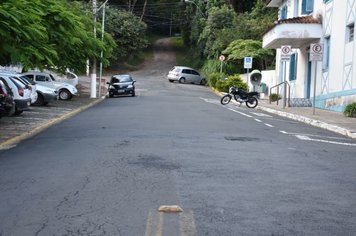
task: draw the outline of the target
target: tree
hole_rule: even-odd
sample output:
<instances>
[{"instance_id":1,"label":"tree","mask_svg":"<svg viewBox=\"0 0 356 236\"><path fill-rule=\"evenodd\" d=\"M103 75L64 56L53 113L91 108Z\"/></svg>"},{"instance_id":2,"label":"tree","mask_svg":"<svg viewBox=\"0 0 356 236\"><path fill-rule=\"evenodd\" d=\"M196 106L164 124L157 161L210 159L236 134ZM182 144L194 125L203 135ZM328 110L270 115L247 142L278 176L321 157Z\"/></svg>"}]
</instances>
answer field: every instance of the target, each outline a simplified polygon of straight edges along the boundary
<instances>
[{"instance_id":1,"label":"tree","mask_svg":"<svg viewBox=\"0 0 356 236\"><path fill-rule=\"evenodd\" d=\"M107 24L106 29L111 35L116 43L117 47L114 51L114 58L124 58L130 55L135 52L147 47L148 42L145 36L147 25L139 19L141 18L134 15L130 12L109 7L107 10Z\"/></svg>"},{"instance_id":2,"label":"tree","mask_svg":"<svg viewBox=\"0 0 356 236\"><path fill-rule=\"evenodd\" d=\"M202 33L200 35L198 43L204 44L204 55L208 58L217 58L221 52L228 44L225 45L226 41L221 38L220 37L233 28L233 23L235 18L235 14L233 10L226 5L225 5L220 8L218 7L213 7L209 9L207 21Z\"/></svg>"},{"instance_id":3,"label":"tree","mask_svg":"<svg viewBox=\"0 0 356 236\"><path fill-rule=\"evenodd\" d=\"M244 57L254 57L254 67L261 70L266 69L269 64L271 64L275 57L274 50L262 48L262 42L260 41L248 39L248 40L239 39L230 43L230 45L222 52L229 57L227 57L227 61L232 61L239 62L241 65Z\"/></svg>"},{"instance_id":4,"label":"tree","mask_svg":"<svg viewBox=\"0 0 356 236\"><path fill-rule=\"evenodd\" d=\"M91 18L91 13L84 11L81 4L76 2L69 3L67 0L3 0L0 6L0 64L21 64L25 69L34 68L44 69L45 68L63 71L67 68L84 71L87 58L95 58L100 59L100 50L105 51L106 59L110 57L112 49L115 45L110 35L106 34L104 43L101 42L100 38L95 39L93 33L94 24ZM98 24L98 32L100 32L100 28Z\"/></svg>"}]
</instances>

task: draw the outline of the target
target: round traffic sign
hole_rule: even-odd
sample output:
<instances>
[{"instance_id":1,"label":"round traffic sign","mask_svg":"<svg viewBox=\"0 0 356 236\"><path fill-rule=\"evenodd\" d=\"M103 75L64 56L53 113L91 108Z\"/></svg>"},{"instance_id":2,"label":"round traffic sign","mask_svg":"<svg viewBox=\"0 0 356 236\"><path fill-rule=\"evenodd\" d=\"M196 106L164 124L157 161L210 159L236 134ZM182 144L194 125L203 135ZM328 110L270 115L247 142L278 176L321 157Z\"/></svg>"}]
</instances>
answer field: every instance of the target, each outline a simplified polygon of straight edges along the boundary
<instances>
[{"instance_id":1,"label":"round traffic sign","mask_svg":"<svg viewBox=\"0 0 356 236\"><path fill-rule=\"evenodd\" d=\"M312 51L315 53L321 53L322 51L322 46L319 44L314 44L312 47Z\"/></svg>"},{"instance_id":2,"label":"round traffic sign","mask_svg":"<svg viewBox=\"0 0 356 236\"><path fill-rule=\"evenodd\" d=\"M219 58L220 61L224 61L225 60L225 56L224 55L220 55Z\"/></svg>"},{"instance_id":3,"label":"round traffic sign","mask_svg":"<svg viewBox=\"0 0 356 236\"><path fill-rule=\"evenodd\" d=\"M281 49L282 53L286 55L290 54L291 50L291 47L289 46L283 46Z\"/></svg>"}]
</instances>

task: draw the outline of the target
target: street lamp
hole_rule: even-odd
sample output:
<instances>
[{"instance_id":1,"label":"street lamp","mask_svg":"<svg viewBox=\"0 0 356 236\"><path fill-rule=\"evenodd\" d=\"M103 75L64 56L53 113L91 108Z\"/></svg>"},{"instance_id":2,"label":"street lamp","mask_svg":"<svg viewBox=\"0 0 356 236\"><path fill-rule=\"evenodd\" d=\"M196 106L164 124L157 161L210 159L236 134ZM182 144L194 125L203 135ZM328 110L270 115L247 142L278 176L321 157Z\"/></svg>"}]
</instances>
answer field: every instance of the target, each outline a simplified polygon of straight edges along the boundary
<instances>
[{"instance_id":1,"label":"street lamp","mask_svg":"<svg viewBox=\"0 0 356 236\"><path fill-rule=\"evenodd\" d=\"M93 58L92 67L92 72L90 76L91 80L91 84L90 91L91 91L90 96L92 98L96 98L96 68L97 62L95 58ZM93 0L93 13L94 19L93 17L94 23L94 38L96 38L96 30L97 14L100 9L104 7L104 11L105 13L105 4L109 1L107 0L98 8L97 7L97 1L95 0ZM103 15L103 20L102 29L104 30L103 26L104 24L104 17ZM102 41L103 39L103 31L102 33ZM98 84L101 84L101 80L100 83ZM102 51L101 54L102 56ZM100 88L101 90L101 85ZM104 13L102 14L104 15Z\"/></svg>"},{"instance_id":2,"label":"street lamp","mask_svg":"<svg viewBox=\"0 0 356 236\"><path fill-rule=\"evenodd\" d=\"M106 3L109 1L107 0L101 5L101 7L98 9L99 11L102 6L103 7L102 25L102 39L101 37L102 42L104 41L104 37L105 23L105 17ZM99 81L99 99L101 96L101 84L102 78L103 62L102 64L103 56L103 50L101 50L101 56L100 54L101 59L100 64Z\"/></svg>"}]
</instances>

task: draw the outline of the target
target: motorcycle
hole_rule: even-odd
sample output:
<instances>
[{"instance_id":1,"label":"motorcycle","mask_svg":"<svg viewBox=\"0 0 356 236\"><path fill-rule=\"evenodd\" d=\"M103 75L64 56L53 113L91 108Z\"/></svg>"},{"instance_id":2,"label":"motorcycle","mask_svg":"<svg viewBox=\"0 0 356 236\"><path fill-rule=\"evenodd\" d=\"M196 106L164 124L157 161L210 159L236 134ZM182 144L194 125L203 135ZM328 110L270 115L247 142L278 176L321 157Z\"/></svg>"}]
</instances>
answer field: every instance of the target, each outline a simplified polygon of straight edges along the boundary
<instances>
[{"instance_id":1,"label":"motorcycle","mask_svg":"<svg viewBox=\"0 0 356 236\"><path fill-rule=\"evenodd\" d=\"M250 108L254 108L258 105L258 101L257 99L259 96L258 92L247 92L241 89L238 89L238 87L233 86L229 88L229 93L223 96L220 101L222 105L227 105L231 100L233 97L235 100L235 101L240 103L240 106L244 101L246 105L246 106Z\"/></svg>"}]
</instances>

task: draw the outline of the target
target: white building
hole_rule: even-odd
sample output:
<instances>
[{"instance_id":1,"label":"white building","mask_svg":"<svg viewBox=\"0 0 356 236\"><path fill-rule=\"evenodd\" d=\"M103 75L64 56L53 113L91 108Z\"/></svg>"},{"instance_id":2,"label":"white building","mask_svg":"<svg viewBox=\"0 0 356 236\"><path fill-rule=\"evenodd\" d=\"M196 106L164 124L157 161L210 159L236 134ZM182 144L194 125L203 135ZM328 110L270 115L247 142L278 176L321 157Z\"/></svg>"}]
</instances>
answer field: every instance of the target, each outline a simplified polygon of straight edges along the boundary
<instances>
[{"instance_id":1,"label":"white building","mask_svg":"<svg viewBox=\"0 0 356 236\"><path fill-rule=\"evenodd\" d=\"M268 7L279 7L279 18L273 27L263 36L263 47L277 49L276 68L276 75L278 82L283 82L285 77L291 88L290 98L297 100L304 100L313 98L314 92L314 78L316 74L315 96L316 102L316 107L335 111L342 112L347 104L356 101L356 42L354 38L354 29L356 17L356 0L267 0ZM309 62L310 43L319 43L323 45L323 60L319 62ZM286 45L290 45L293 53L290 60L284 64L280 59L281 53L280 47Z\"/></svg>"}]
</instances>

